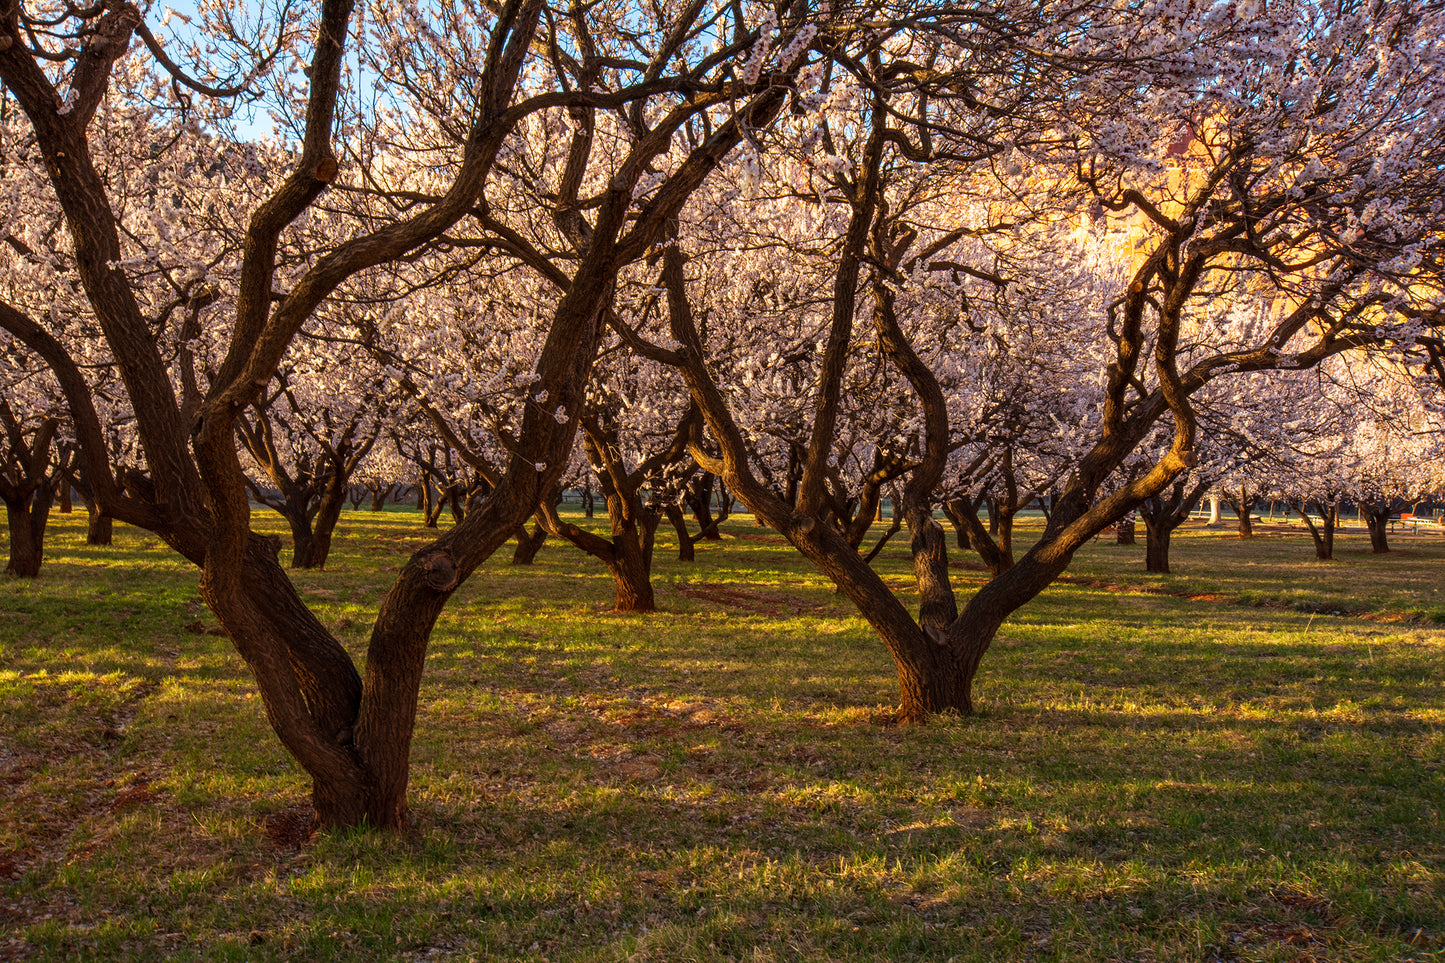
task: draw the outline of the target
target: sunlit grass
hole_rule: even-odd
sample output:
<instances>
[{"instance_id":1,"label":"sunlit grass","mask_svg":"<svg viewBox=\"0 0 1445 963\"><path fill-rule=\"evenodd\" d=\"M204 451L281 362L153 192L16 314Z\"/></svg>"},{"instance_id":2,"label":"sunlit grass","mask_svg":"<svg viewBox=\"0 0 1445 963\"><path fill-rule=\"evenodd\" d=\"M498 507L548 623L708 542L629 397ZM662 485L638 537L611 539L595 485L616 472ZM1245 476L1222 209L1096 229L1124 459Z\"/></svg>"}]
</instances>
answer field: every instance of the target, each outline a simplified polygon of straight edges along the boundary
<instances>
[{"instance_id":1,"label":"sunlit grass","mask_svg":"<svg viewBox=\"0 0 1445 963\"><path fill-rule=\"evenodd\" d=\"M883 647L824 579L746 519L684 566L660 532L655 616L614 615L606 572L570 548L549 543L532 568L512 568L504 551L458 593L436 628L423 687L410 793L418 827L406 838L340 832L296 851L268 841L266 820L304 802L309 785L271 736L247 673L198 600L193 573L144 533L119 526L114 548L86 548L78 521L58 517L39 581L0 581L0 958L88 959L1049 960L1383 960L1440 958L1445 921L1441 811L1445 798L1445 634L1432 624L1445 538L1396 541L1401 552L1376 559L1347 533L1334 563L1315 563L1307 536L1277 534L1245 542L1193 528L1176 537L1173 576L1145 575L1141 550L1096 541L1059 584L1010 620L984 662L980 716L908 728L886 725L897 684ZM402 560L426 540L414 512L347 513L327 572L296 573L301 592L361 660L372 614ZM878 562L890 585L907 586L907 560L898 547ZM982 576L958 567L961 588Z\"/></svg>"}]
</instances>

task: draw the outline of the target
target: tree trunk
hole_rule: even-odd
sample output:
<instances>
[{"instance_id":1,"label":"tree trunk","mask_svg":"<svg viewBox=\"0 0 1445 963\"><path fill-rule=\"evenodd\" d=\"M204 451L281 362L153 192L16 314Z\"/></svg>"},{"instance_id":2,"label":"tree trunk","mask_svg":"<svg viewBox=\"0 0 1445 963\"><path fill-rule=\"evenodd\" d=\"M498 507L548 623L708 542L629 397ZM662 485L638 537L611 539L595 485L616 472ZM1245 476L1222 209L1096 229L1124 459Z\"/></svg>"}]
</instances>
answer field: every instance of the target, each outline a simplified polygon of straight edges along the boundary
<instances>
[{"instance_id":1,"label":"tree trunk","mask_svg":"<svg viewBox=\"0 0 1445 963\"><path fill-rule=\"evenodd\" d=\"M1241 487L1237 494L1230 492L1225 493L1225 500L1236 513L1238 520L1238 532L1241 539L1253 538L1252 516L1253 510L1260 500L1257 494L1251 494L1246 487Z\"/></svg>"},{"instance_id":2,"label":"tree trunk","mask_svg":"<svg viewBox=\"0 0 1445 963\"><path fill-rule=\"evenodd\" d=\"M931 513L921 508L910 507L907 516L916 582L920 593L919 625L934 641L941 641L948 628L958 617L956 600L949 582L946 541L942 527L931 517Z\"/></svg>"},{"instance_id":3,"label":"tree trunk","mask_svg":"<svg viewBox=\"0 0 1445 963\"><path fill-rule=\"evenodd\" d=\"M534 524L530 535L524 526L520 526L515 536L517 545L512 558L512 564L522 566L533 564L536 556L542 547L546 539L547 533L541 526Z\"/></svg>"},{"instance_id":4,"label":"tree trunk","mask_svg":"<svg viewBox=\"0 0 1445 963\"><path fill-rule=\"evenodd\" d=\"M292 555L290 565L291 569L310 569L315 567L316 540L312 532L311 520L307 516L304 505L288 497L282 511L292 536Z\"/></svg>"},{"instance_id":5,"label":"tree trunk","mask_svg":"<svg viewBox=\"0 0 1445 963\"><path fill-rule=\"evenodd\" d=\"M714 486L714 476L705 472L689 490L685 499L699 527L699 537L708 540L717 540L721 537L712 513L712 501Z\"/></svg>"},{"instance_id":6,"label":"tree trunk","mask_svg":"<svg viewBox=\"0 0 1445 963\"><path fill-rule=\"evenodd\" d=\"M1375 506L1362 506L1361 510L1369 533L1371 544L1371 550L1373 554L1388 554L1390 550L1388 539L1388 533L1389 521L1391 512L1388 506L1382 510Z\"/></svg>"},{"instance_id":7,"label":"tree trunk","mask_svg":"<svg viewBox=\"0 0 1445 963\"><path fill-rule=\"evenodd\" d=\"M41 485L30 493L24 493L21 497L4 499L9 537L9 554L6 574L27 578L38 577L43 558L44 535L53 498L53 489L48 485Z\"/></svg>"},{"instance_id":8,"label":"tree trunk","mask_svg":"<svg viewBox=\"0 0 1445 963\"><path fill-rule=\"evenodd\" d=\"M676 535L678 542L679 561L686 562L693 562L696 558L695 545L696 539L688 532L685 514L680 505L670 504L664 508L664 512Z\"/></svg>"},{"instance_id":9,"label":"tree trunk","mask_svg":"<svg viewBox=\"0 0 1445 963\"><path fill-rule=\"evenodd\" d=\"M433 529L438 527L440 517L446 506L445 500L438 491L434 496L431 487L425 485L426 501L424 512L424 528Z\"/></svg>"},{"instance_id":10,"label":"tree trunk","mask_svg":"<svg viewBox=\"0 0 1445 963\"><path fill-rule=\"evenodd\" d=\"M1302 502L1297 508L1312 537L1317 560L1324 561L1331 560L1333 556L1333 542L1335 523L1334 510L1333 506L1312 502ZM1322 518L1318 526L1308 513L1310 508L1315 508Z\"/></svg>"},{"instance_id":11,"label":"tree trunk","mask_svg":"<svg viewBox=\"0 0 1445 963\"><path fill-rule=\"evenodd\" d=\"M908 645L889 645L895 661L901 697L897 718L900 723L916 724L925 722L933 715L952 712L961 715L971 715L974 711L972 684L984 651L992 637L990 632L986 640L974 640L952 644L941 644L924 635Z\"/></svg>"},{"instance_id":12,"label":"tree trunk","mask_svg":"<svg viewBox=\"0 0 1445 963\"><path fill-rule=\"evenodd\" d=\"M113 519L101 513L88 484L84 483L75 486L87 511L87 529L86 544L94 546L107 546L112 544L113 532Z\"/></svg>"},{"instance_id":13,"label":"tree trunk","mask_svg":"<svg viewBox=\"0 0 1445 963\"><path fill-rule=\"evenodd\" d=\"M1115 526L1116 538L1116 544L1123 545L1136 545L1137 517L1131 512L1126 518L1119 521Z\"/></svg>"},{"instance_id":14,"label":"tree trunk","mask_svg":"<svg viewBox=\"0 0 1445 963\"><path fill-rule=\"evenodd\" d=\"M112 544L113 534L113 520L108 516L103 515L93 508L88 506L89 511L87 529L87 544L94 546L107 546Z\"/></svg>"},{"instance_id":15,"label":"tree trunk","mask_svg":"<svg viewBox=\"0 0 1445 963\"><path fill-rule=\"evenodd\" d=\"M631 506L622 506L620 497L608 497L608 513L611 520L613 553L607 563L616 587L616 612L651 612L655 610L654 590L650 582L653 541L660 514L654 509L638 504L635 497Z\"/></svg>"},{"instance_id":16,"label":"tree trunk","mask_svg":"<svg viewBox=\"0 0 1445 963\"><path fill-rule=\"evenodd\" d=\"M1172 530L1165 524L1149 524L1146 520L1146 571L1151 573L1166 574L1170 573L1169 562L1169 549Z\"/></svg>"},{"instance_id":17,"label":"tree trunk","mask_svg":"<svg viewBox=\"0 0 1445 963\"><path fill-rule=\"evenodd\" d=\"M616 598L615 611L645 613L655 611L654 591L650 579L650 573L643 563L640 553L622 552L607 566L614 579Z\"/></svg>"},{"instance_id":18,"label":"tree trunk","mask_svg":"<svg viewBox=\"0 0 1445 963\"><path fill-rule=\"evenodd\" d=\"M328 559L335 528L347 497L347 487L342 477L334 476L322 496L312 526L312 542L309 568L324 569Z\"/></svg>"}]
</instances>

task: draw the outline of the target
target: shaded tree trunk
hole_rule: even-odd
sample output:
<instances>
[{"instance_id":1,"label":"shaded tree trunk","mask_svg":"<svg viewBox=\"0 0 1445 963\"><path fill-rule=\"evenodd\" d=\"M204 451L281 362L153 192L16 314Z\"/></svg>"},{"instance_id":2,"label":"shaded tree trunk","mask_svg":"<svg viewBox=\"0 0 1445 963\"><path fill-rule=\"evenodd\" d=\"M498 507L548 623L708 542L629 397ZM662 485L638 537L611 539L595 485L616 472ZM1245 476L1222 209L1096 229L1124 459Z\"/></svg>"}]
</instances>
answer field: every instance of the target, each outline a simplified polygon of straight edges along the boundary
<instances>
[{"instance_id":1,"label":"shaded tree trunk","mask_svg":"<svg viewBox=\"0 0 1445 963\"><path fill-rule=\"evenodd\" d=\"M87 530L86 541L89 546L111 546L113 538L113 520L101 511L85 473L82 469L76 472L70 482L80 497L87 511Z\"/></svg>"},{"instance_id":2,"label":"shaded tree trunk","mask_svg":"<svg viewBox=\"0 0 1445 963\"><path fill-rule=\"evenodd\" d=\"M673 528L678 541L678 560L684 562L692 562L696 560L695 545L697 538L704 536L694 536L689 533L685 514L681 506L674 504L670 504L664 507L664 514Z\"/></svg>"},{"instance_id":3,"label":"shaded tree trunk","mask_svg":"<svg viewBox=\"0 0 1445 963\"><path fill-rule=\"evenodd\" d=\"M113 520L108 516L102 514L88 505L87 544L94 546L110 546L113 541Z\"/></svg>"},{"instance_id":4,"label":"shaded tree trunk","mask_svg":"<svg viewBox=\"0 0 1445 963\"><path fill-rule=\"evenodd\" d=\"M1310 533L1315 550L1317 560L1325 561L1333 558L1334 535L1337 521L1337 508L1333 501L1299 500L1295 506ZM1311 510L1319 515L1321 520L1318 524L1310 515Z\"/></svg>"},{"instance_id":5,"label":"shaded tree trunk","mask_svg":"<svg viewBox=\"0 0 1445 963\"><path fill-rule=\"evenodd\" d=\"M1169 570L1169 550L1172 533L1187 520L1206 490L1208 481L1200 481L1190 490L1185 478L1180 478L1165 490L1144 500L1138 514L1143 517L1146 528L1146 570L1151 573L1168 574Z\"/></svg>"},{"instance_id":6,"label":"shaded tree trunk","mask_svg":"<svg viewBox=\"0 0 1445 963\"><path fill-rule=\"evenodd\" d=\"M1014 564L1011 548L1011 540L996 540L978 516L978 510L986 501L981 497L975 500L955 499L944 503L943 510L945 515L955 527L960 547L972 548L988 567L991 573L996 574L1006 570Z\"/></svg>"},{"instance_id":7,"label":"shaded tree trunk","mask_svg":"<svg viewBox=\"0 0 1445 963\"><path fill-rule=\"evenodd\" d=\"M644 613L655 611L655 597L651 579L651 566L654 534L660 515L654 510L644 508L644 516L640 521L643 530L638 531L634 525L625 525L623 531L613 530L614 541L621 549L607 566L614 579L616 595L615 611Z\"/></svg>"},{"instance_id":8,"label":"shaded tree trunk","mask_svg":"<svg viewBox=\"0 0 1445 963\"><path fill-rule=\"evenodd\" d=\"M9 556L5 573L30 579L38 576L42 564L44 536L50 510L56 494L57 484L67 487L62 469L57 464L52 475L52 446L59 428L56 418L16 416L8 400L0 397L0 482L0 498L5 505L9 538Z\"/></svg>"},{"instance_id":9,"label":"shaded tree trunk","mask_svg":"<svg viewBox=\"0 0 1445 963\"><path fill-rule=\"evenodd\" d=\"M512 557L512 564L522 566L531 565L545 542L547 534L544 528L539 524L534 525L529 535L525 526L520 526L515 536L517 544Z\"/></svg>"},{"instance_id":10,"label":"shaded tree trunk","mask_svg":"<svg viewBox=\"0 0 1445 963\"><path fill-rule=\"evenodd\" d=\"M386 484L371 482L365 485L371 496L370 511L379 512L383 510L388 500L396 491L396 485L390 483Z\"/></svg>"},{"instance_id":11,"label":"shaded tree trunk","mask_svg":"<svg viewBox=\"0 0 1445 963\"><path fill-rule=\"evenodd\" d=\"M720 539L719 525L726 517L726 507L720 508L720 517L714 518L712 510L713 495L716 479L711 473L704 472L688 486L684 499L698 526L699 532L697 537L713 541ZM686 529L684 525L679 534Z\"/></svg>"},{"instance_id":12,"label":"shaded tree trunk","mask_svg":"<svg viewBox=\"0 0 1445 963\"><path fill-rule=\"evenodd\" d=\"M9 541L9 550L6 574L27 578L37 578L42 565L45 532L54 495L51 485L41 485L19 498L4 497Z\"/></svg>"},{"instance_id":13,"label":"shaded tree trunk","mask_svg":"<svg viewBox=\"0 0 1445 963\"><path fill-rule=\"evenodd\" d=\"M1372 554L1387 554L1391 551L1388 539L1391 508L1389 501L1361 504L1360 509L1368 530Z\"/></svg>"},{"instance_id":14,"label":"shaded tree trunk","mask_svg":"<svg viewBox=\"0 0 1445 963\"><path fill-rule=\"evenodd\" d=\"M1240 539L1246 539L1254 537L1252 524L1254 508L1260 500L1260 496L1256 493L1251 493L1245 486L1241 486L1237 491L1226 491L1224 495L1225 500L1237 514L1238 520L1238 531Z\"/></svg>"},{"instance_id":15,"label":"shaded tree trunk","mask_svg":"<svg viewBox=\"0 0 1445 963\"><path fill-rule=\"evenodd\" d=\"M1172 530L1164 526L1150 526L1146 521L1146 571L1151 573L1166 574L1170 573L1169 562L1169 550Z\"/></svg>"}]
</instances>

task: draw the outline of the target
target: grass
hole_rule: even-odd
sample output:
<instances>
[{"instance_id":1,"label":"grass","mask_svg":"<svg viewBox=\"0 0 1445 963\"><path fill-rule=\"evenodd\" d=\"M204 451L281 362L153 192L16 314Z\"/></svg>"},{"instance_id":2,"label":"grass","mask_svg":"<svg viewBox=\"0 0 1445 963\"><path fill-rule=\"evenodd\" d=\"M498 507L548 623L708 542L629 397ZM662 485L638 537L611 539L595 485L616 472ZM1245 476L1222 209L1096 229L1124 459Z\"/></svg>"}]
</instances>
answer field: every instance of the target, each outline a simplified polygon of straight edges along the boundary
<instances>
[{"instance_id":1,"label":"grass","mask_svg":"<svg viewBox=\"0 0 1445 963\"><path fill-rule=\"evenodd\" d=\"M611 584L597 563L550 543L530 569L495 559L454 598L433 638L413 755L414 833L405 838L339 832L298 849L271 841L306 795L307 783L270 734L243 667L197 599L194 574L145 533L119 526L113 548L84 547L79 519L58 518L40 580L0 582L0 959L411 960L1420 960L1445 958L1445 735L1445 632L1436 626L1445 538L1397 539L1398 554L1373 558L1361 536L1343 535L1335 563L1316 563L1306 535L1282 532L1244 542L1196 528L1175 536L1173 576L1145 575L1141 549L1095 542L1060 583L1008 622L983 665L980 716L900 729L884 724L897 692L887 653L841 598L778 538L742 523L686 566L661 541L655 582L662 612L643 617L610 614ZM348 513L328 572L296 574L302 591L360 659L371 614L398 563L424 539L412 512ZM893 550L878 565L891 584L907 587L908 559ZM959 566L961 585L981 575Z\"/></svg>"}]
</instances>

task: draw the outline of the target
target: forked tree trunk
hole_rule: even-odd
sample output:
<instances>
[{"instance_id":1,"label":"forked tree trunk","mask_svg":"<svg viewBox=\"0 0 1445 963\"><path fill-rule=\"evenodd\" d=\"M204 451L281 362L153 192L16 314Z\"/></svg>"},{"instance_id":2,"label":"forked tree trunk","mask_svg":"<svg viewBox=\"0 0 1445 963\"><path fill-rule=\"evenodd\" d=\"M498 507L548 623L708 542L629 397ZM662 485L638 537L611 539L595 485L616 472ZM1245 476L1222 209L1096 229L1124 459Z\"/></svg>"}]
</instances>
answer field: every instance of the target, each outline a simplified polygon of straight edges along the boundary
<instances>
[{"instance_id":1,"label":"forked tree trunk","mask_svg":"<svg viewBox=\"0 0 1445 963\"><path fill-rule=\"evenodd\" d=\"M438 527L440 517L446 506L445 500L439 491L434 497L429 485L426 490L426 504L424 510L424 528L433 529Z\"/></svg>"},{"instance_id":2,"label":"forked tree trunk","mask_svg":"<svg viewBox=\"0 0 1445 963\"><path fill-rule=\"evenodd\" d=\"M589 555L603 562L613 578L616 595L615 610L621 612L650 612L655 610L655 598L650 579L655 530L662 515L658 510L644 506L636 495L624 496L608 485L606 500L612 538L607 539L560 519L555 510L544 507L543 512L552 534L571 543Z\"/></svg>"},{"instance_id":3,"label":"forked tree trunk","mask_svg":"<svg viewBox=\"0 0 1445 963\"><path fill-rule=\"evenodd\" d=\"M615 611L645 613L655 611L655 597L651 579L652 548L660 513L637 503L627 512L620 504L620 499L608 497L608 511L611 522L613 552L604 560L614 580L616 595Z\"/></svg>"},{"instance_id":4,"label":"forked tree trunk","mask_svg":"<svg viewBox=\"0 0 1445 963\"><path fill-rule=\"evenodd\" d=\"M1311 535L1317 560L1325 561L1333 559L1333 546L1335 526L1335 514L1333 506L1321 503L1304 501L1297 506L1299 513ZM1309 510L1314 508L1321 517L1319 525L1310 517Z\"/></svg>"},{"instance_id":5,"label":"forked tree trunk","mask_svg":"<svg viewBox=\"0 0 1445 963\"><path fill-rule=\"evenodd\" d=\"M940 713L972 714L975 708L972 698L972 684L983 655L991 638L991 633L989 639L961 641L950 644L940 644L925 636L910 640L910 644L896 644L889 647L895 660L901 695L897 718L900 723L919 724Z\"/></svg>"},{"instance_id":6,"label":"forked tree trunk","mask_svg":"<svg viewBox=\"0 0 1445 963\"><path fill-rule=\"evenodd\" d=\"M1380 510L1376 505L1361 508L1369 534L1371 543L1371 550L1373 554L1387 554L1391 551L1388 540L1389 521L1391 513L1389 507Z\"/></svg>"},{"instance_id":7,"label":"forked tree trunk","mask_svg":"<svg viewBox=\"0 0 1445 963\"><path fill-rule=\"evenodd\" d=\"M535 523L529 535L525 526L520 526L515 537L517 544L512 557L512 564L522 566L531 565L545 542L548 533L540 526Z\"/></svg>"},{"instance_id":8,"label":"forked tree trunk","mask_svg":"<svg viewBox=\"0 0 1445 963\"><path fill-rule=\"evenodd\" d=\"M1238 532L1241 539L1254 538L1253 525L1253 510L1260 500L1258 494L1251 494L1247 488L1241 487L1237 493L1225 492L1225 500L1237 514L1238 522Z\"/></svg>"},{"instance_id":9,"label":"forked tree trunk","mask_svg":"<svg viewBox=\"0 0 1445 963\"><path fill-rule=\"evenodd\" d=\"M1199 482L1191 490L1182 477L1163 492L1144 500L1137 512L1144 521L1146 529L1146 570L1151 573L1168 574L1170 570L1169 561L1169 549L1173 532L1189 518L1204 492L1207 482Z\"/></svg>"}]
</instances>

